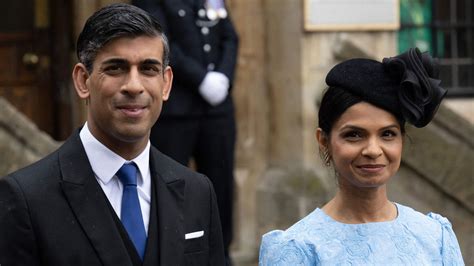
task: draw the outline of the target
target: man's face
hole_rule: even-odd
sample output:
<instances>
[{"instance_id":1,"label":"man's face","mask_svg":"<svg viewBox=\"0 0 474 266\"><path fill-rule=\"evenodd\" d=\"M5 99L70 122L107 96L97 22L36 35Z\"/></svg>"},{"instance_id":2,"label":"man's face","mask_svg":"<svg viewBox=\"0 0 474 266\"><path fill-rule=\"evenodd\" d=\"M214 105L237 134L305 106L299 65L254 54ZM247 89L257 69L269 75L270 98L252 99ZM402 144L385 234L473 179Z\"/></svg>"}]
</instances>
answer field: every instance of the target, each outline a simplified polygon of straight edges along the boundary
<instances>
[{"instance_id":1,"label":"man's face","mask_svg":"<svg viewBox=\"0 0 474 266\"><path fill-rule=\"evenodd\" d=\"M77 64L74 73L75 85L80 97L88 100L88 125L93 135L105 145L117 152L131 145L139 149L144 148L148 141L151 128L158 118L161 111L163 101L167 100L170 92L173 74L170 67L163 68L163 46L161 37L140 36L133 38L126 37L112 40L99 51L94 61L92 73L88 73L82 64ZM83 89L78 88L81 84L83 79Z\"/></svg>"}]
</instances>

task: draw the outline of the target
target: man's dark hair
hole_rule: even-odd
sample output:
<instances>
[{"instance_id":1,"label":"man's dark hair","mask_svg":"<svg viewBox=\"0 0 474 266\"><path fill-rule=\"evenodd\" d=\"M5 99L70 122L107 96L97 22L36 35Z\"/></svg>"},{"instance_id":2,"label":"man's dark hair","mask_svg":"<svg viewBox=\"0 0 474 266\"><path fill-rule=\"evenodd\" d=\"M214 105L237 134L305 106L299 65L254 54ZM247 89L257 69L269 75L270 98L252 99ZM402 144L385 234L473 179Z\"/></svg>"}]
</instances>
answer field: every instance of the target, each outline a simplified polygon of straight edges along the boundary
<instances>
[{"instance_id":1,"label":"man's dark hair","mask_svg":"<svg viewBox=\"0 0 474 266\"><path fill-rule=\"evenodd\" d=\"M86 22L83 29L78 38L77 43L77 56L79 61L84 64L89 74L93 69L93 63L100 49L104 47L109 42L115 39L123 37L138 37L140 36L161 37L163 45L163 70L169 63L169 44L160 24L150 15L145 11L137 7L126 4L121 3L109 5L95 12Z\"/></svg>"}]
</instances>

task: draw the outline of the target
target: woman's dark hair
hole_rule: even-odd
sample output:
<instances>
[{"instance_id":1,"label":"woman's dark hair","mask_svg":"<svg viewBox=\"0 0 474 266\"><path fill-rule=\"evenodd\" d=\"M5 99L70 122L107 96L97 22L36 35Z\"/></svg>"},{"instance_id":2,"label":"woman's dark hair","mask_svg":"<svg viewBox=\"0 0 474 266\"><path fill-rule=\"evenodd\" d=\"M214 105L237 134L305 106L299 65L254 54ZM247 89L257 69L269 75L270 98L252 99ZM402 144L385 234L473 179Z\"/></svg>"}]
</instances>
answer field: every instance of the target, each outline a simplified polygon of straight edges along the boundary
<instances>
[{"instance_id":1,"label":"woman's dark hair","mask_svg":"<svg viewBox=\"0 0 474 266\"><path fill-rule=\"evenodd\" d=\"M328 87L324 93L321 102L318 114L319 126L328 137L332 128L335 123L348 108L360 102L364 102L365 100L358 96L349 92L345 89L338 87ZM391 112L397 119L400 125L401 132L405 134L405 122L403 118L399 117ZM379 107L383 109L385 108Z\"/></svg>"}]
</instances>

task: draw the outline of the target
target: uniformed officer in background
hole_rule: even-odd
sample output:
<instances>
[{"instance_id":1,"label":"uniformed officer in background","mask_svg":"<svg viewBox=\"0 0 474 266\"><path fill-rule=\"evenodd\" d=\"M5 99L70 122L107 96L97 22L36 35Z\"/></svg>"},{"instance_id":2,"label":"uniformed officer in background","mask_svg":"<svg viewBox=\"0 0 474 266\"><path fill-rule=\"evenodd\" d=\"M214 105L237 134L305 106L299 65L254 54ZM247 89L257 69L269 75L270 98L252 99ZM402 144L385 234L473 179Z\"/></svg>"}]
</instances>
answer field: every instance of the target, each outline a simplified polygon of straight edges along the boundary
<instances>
[{"instance_id":1,"label":"uniformed officer in background","mask_svg":"<svg viewBox=\"0 0 474 266\"><path fill-rule=\"evenodd\" d=\"M237 58L238 38L223 0L132 0L133 4L151 13L162 24L169 39L171 51L170 64L174 74L173 86L169 100L165 103L159 121L152 129L151 142L161 151L185 165L193 158L198 172L205 174L212 180L216 192L222 226L225 249L229 264L229 248L232 238L233 186L234 151L236 132L234 109L231 93Z\"/></svg>"}]
</instances>

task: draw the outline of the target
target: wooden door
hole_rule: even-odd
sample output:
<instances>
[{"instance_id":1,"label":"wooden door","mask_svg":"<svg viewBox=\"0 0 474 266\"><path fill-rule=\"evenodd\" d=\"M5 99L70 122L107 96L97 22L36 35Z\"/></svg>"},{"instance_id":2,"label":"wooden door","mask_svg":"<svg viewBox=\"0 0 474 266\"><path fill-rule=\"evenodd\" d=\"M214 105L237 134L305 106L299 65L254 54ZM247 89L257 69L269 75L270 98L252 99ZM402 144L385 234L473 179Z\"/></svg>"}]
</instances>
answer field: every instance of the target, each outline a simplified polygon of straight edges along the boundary
<instances>
[{"instance_id":1,"label":"wooden door","mask_svg":"<svg viewBox=\"0 0 474 266\"><path fill-rule=\"evenodd\" d=\"M14 0L10 1L1 1L0 6L0 94L28 117L41 129L53 136L54 130L54 117L55 105L51 86L50 51L49 34L48 0Z\"/></svg>"}]
</instances>

